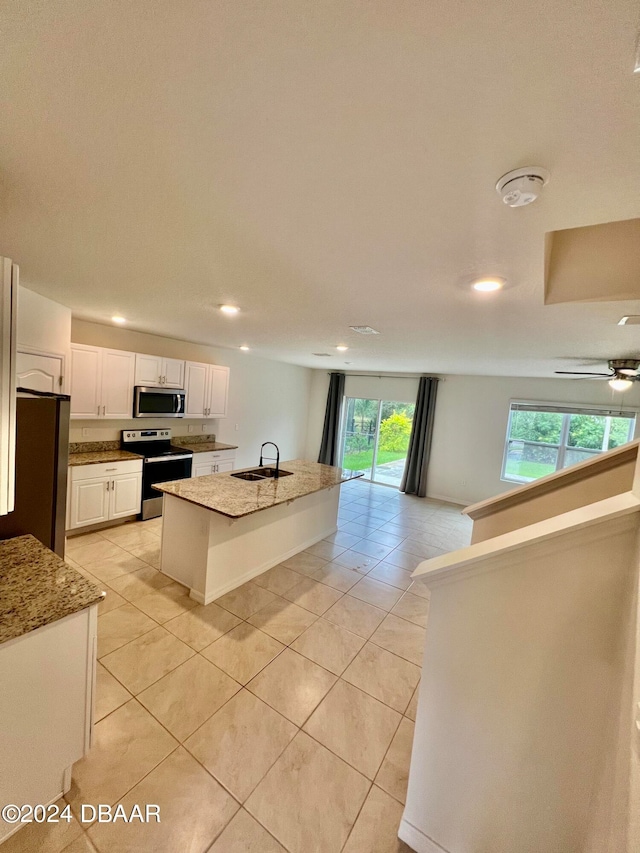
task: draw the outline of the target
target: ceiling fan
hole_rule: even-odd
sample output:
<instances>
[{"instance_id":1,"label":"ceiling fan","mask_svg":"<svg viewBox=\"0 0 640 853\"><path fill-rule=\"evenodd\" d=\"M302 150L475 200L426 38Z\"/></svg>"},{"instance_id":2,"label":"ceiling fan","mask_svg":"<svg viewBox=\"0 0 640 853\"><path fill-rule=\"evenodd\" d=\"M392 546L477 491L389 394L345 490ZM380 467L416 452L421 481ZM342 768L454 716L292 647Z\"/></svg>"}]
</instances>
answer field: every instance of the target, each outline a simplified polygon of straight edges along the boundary
<instances>
[{"instance_id":1,"label":"ceiling fan","mask_svg":"<svg viewBox=\"0 0 640 853\"><path fill-rule=\"evenodd\" d=\"M610 385L614 390L621 391L625 391L636 381L640 381L640 359L627 358L625 359L612 359L608 361L609 373L577 371L555 371L556 374L567 375L578 377L594 379L607 379Z\"/></svg>"}]
</instances>

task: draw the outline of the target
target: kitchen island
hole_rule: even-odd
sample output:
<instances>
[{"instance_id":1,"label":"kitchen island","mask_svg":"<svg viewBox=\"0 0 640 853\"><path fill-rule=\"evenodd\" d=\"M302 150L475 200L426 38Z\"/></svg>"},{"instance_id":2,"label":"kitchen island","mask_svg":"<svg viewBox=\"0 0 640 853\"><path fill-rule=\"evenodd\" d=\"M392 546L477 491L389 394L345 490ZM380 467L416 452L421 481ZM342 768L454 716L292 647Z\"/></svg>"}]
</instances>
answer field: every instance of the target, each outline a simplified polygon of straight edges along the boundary
<instances>
[{"instance_id":1,"label":"kitchen island","mask_svg":"<svg viewBox=\"0 0 640 853\"><path fill-rule=\"evenodd\" d=\"M154 485L164 493L161 556L161 571L189 588L191 597L200 603L207 604L270 568L336 531L340 484L363 475L331 466L300 460L281 462L281 477L253 481L237 478L238 472L218 474Z\"/></svg>"}]
</instances>

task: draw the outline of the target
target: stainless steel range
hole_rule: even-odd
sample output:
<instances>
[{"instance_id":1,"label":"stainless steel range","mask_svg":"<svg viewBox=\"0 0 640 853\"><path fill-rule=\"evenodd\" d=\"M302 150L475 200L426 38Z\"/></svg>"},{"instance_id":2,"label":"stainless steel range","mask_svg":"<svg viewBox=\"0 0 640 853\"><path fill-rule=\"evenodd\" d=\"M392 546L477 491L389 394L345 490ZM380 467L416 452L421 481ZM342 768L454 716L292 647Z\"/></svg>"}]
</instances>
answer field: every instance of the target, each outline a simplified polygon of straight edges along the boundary
<instances>
[{"instance_id":1,"label":"stainless steel range","mask_svg":"<svg viewBox=\"0 0 640 853\"><path fill-rule=\"evenodd\" d=\"M142 519L145 520L162 515L162 494L153 488L153 484L191 477L193 452L171 444L171 429L157 429L135 430L128 429L121 432L121 448L144 456L142 478Z\"/></svg>"}]
</instances>

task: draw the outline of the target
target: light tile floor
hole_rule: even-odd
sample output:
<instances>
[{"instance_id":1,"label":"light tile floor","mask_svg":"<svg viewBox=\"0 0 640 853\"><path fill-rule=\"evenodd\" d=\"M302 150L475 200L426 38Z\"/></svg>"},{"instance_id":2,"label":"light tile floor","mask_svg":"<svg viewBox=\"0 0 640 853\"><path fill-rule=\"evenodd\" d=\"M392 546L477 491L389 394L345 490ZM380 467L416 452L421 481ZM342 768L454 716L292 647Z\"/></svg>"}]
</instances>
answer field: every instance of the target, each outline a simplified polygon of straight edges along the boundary
<instances>
[{"instance_id":1,"label":"light tile floor","mask_svg":"<svg viewBox=\"0 0 640 853\"><path fill-rule=\"evenodd\" d=\"M403 495L387 487L357 481L342 487L338 532L206 607L195 604L185 589L158 572L161 518L70 538L66 560L107 591L99 617L95 742L88 756L74 766L72 789L66 797L76 815L82 803L160 804L161 824L31 825L2 845L2 853L129 853L251 853L399 853L410 849L396 838L405 797L429 600L428 590L409 576L421 560L468 544L471 524L454 506Z\"/></svg>"}]
</instances>

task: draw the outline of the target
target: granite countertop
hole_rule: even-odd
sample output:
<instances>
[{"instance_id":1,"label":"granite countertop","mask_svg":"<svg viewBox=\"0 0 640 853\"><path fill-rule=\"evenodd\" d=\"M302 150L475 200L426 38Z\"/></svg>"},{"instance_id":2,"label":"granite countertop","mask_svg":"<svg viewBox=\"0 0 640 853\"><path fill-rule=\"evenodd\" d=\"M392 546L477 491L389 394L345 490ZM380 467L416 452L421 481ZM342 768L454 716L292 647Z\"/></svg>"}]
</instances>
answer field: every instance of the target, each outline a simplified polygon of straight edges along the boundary
<instances>
[{"instance_id":1,"label":"granite countertop","mask_svg":"<svg viewBox=\"0 0 640 853\"><path fill-rule=\"evenodd\" d=\"M195 453L204 452L211 452L237 449L237 446L226 444L216 441L216 434L189 434L187 435L175 436L172 440L172 444L192 451Z\"/></svg>"},{"instance_id":2,"label":"granite countertop","mask_svg":"<svg viewBox=\"0 0 640 853\"><path fill-rule=\"evenodd\" d=\"M16 638L95 604L104 598L104 592L43 545L31 534L0 541L0 643Z\"/></svg>"},{"instance_id":3,"label":"granite countertop","mask_svg":"<svg viewBox=\"0 0 640 853\"><path fill-rule=\"evenodd\" d=\"M225 444L220 442L200 442L196 443L178 442L172 441L173 444L182 448L193 451L195 453L219 451L232 450L237 449L237 446Z\"/></svg>"},{"instance_id":4,"label":"granite countertop","mask_svg":"<svg viewBox=\"0 0 640 853\"><path fill-rule=\"evenodd\" d=\"M285 476L278 479L266 479L259 481L247 481L233 477L229 472L153 485L156 489L231 518L239 518L281 504L286 503L309 494L336 486L363 475L335 467L302 460L280 462L280 470L292 472L292 476Z\"/></svg>"},{"instance_id":5,"label":"granite countertop","mask_svg":"<svg viewBox=\"0 0 640 853\"><path fill-rule=\"evenodd\" d=\"M141 460L143 456L119 449L110 450L79 452L70 453L68 460L69 466L75 466L133 460Z\"/></svg>"}]
</instances>

